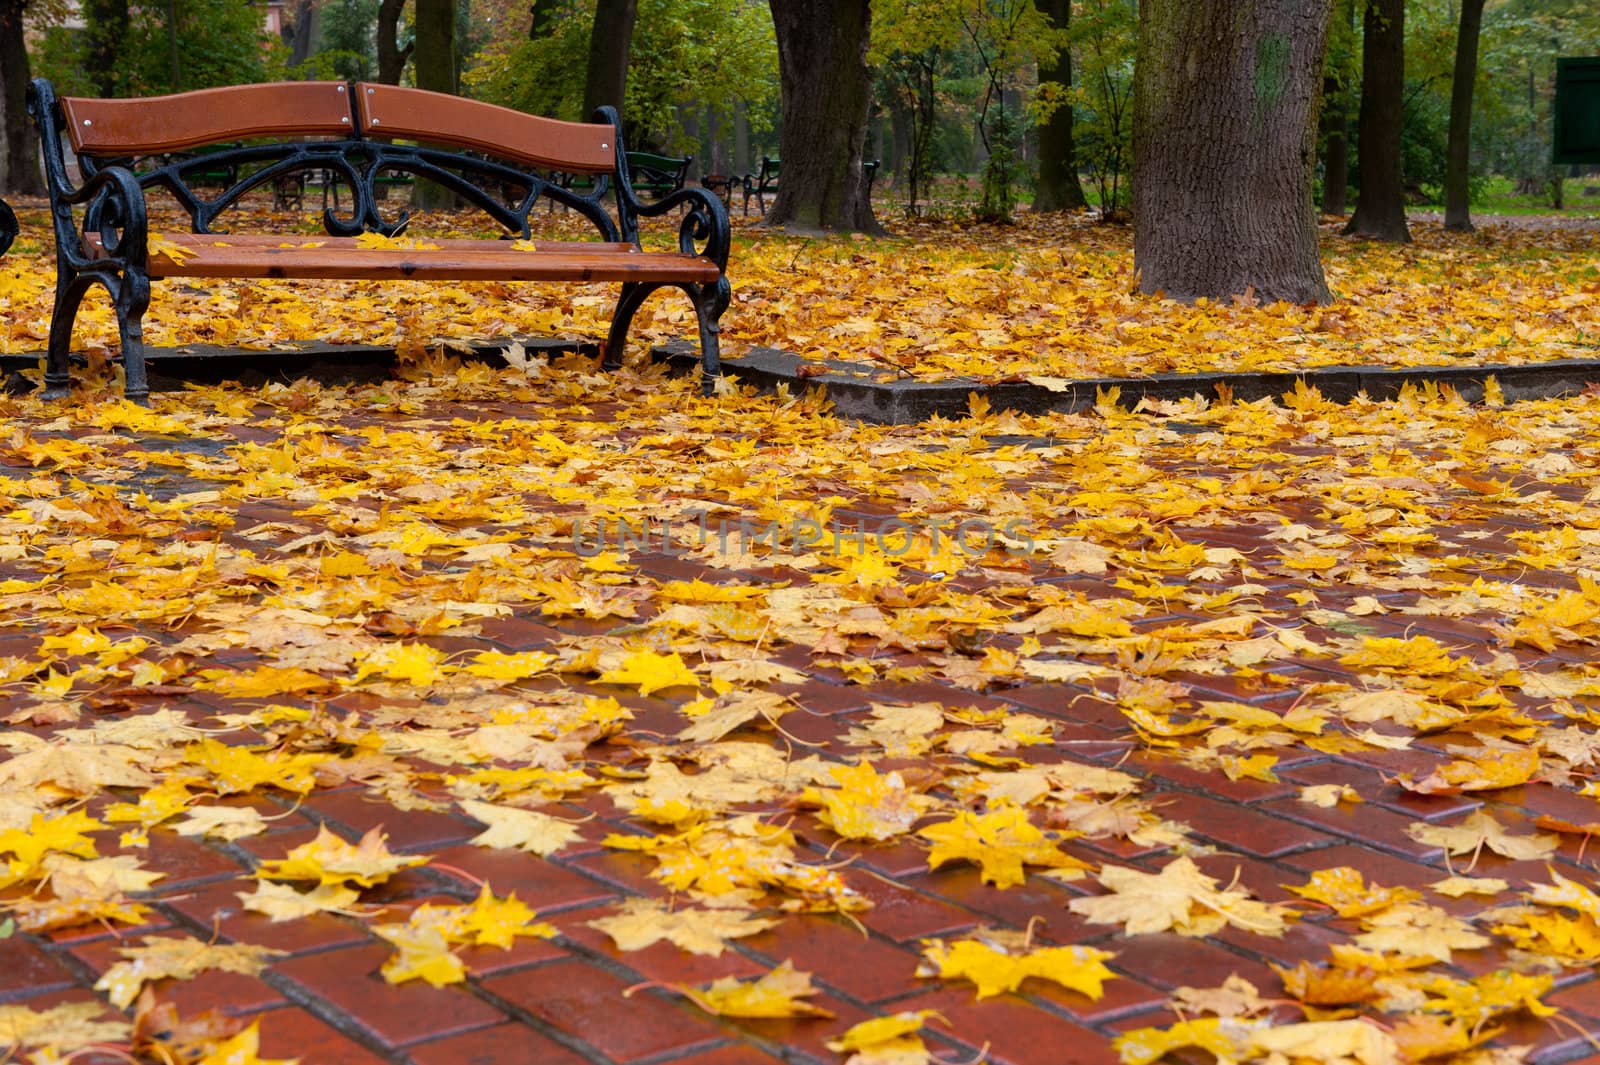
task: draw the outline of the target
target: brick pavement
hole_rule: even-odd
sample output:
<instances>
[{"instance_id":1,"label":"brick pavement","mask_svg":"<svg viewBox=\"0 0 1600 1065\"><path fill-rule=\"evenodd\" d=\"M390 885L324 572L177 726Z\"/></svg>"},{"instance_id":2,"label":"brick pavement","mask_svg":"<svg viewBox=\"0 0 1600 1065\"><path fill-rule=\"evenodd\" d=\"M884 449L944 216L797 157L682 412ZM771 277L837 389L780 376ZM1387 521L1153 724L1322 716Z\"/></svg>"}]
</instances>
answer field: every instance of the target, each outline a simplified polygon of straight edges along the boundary
<instances>
[{"instance_id":1,"label":"brick pavement","mask_svg":"<svg viewBox=\"0 0 1600 1065\"><path fill-rule=\"evenodd\" d=\"M269 814L265 832L229 843L150 828L148 847L94 832L99 848L160 872L142 925L88 923L0 940L0 1004L38 1008L90 999L118 949L146 934L268 946L286 952L258 975L209 973L153 986L184 1017L210 1010L260 1020L262 1055L312 1062L733 1063L842 1061L824 1042L869 1016L935 1009L928 1047L946 1060L1113 1062L1119 1033L1175 1022L1173 989L1250 979L1268 999L1285 998L1275 967L1322 961L1361 930L1284 890L1336 865L1472 920L1549 873L1593 884L1583 832L1564 832L1549 862L1482 854L1469 863L1510 883L1506 897L1449 899L1426 886L1469 865L1414 837L1413 826L1454 824L1482 809L1518 834L1542 817L1589 824L1600 507L1587 479L1600 450L1600 398L1492 412L1444 396L1348 409L1258 405L876 430L746 399L720 418L657 379L624 382L614 403L571 365L534 389L487 379L196 392L157 405L174 423L109 406L0 400L14 435L0 444L8 544L0 558L0 674L7 679L13 757L31 738L172 710L230 744L316 752L362 768L322 772L309 794L262 787L221 800ZM1189 852L1203 869L1302 916L1281 938L1231 928L1201 938L1089 924L1070 904L1103 892L1094 877L985 883L975 864L929 868L927 843L841 841L793 788L743 796L712 816L757 812L796 833L797 862L832 869L869 905L847 913L781 913L782 890L755 899L781 920L710 958L664 944L626 952L588 923L634 895L666 897L654 858L606 846L607 835L669 830L631 813L613 786L657 764L714 772L672 737L696 694L682 685L644 696L573 663L588 649L692 647L702 676L741 657L798 670L735 685L790 696L794 708L770 726L758 717L726 737L825 765L872 759L922 778L945 810L986 770L1050 767L1129 774L1128 821L1058 837L1079 860L1153 872ZM850 573L790 543L754 555L639 549L586 569L570 525L603 514L662 519L705 504L754 522L834 497L831 515L1021 519L1056 546L1021 557L889 557L890 578L816 579ZM473 845L455 778L533 756L447 762L487 715L616 698L633 715L586 733L562 763L587 772L586 786L525 804L568 819L579 838L547 857ZM362 893L360 910L284 921L243 909L262 858L281 858L324 824L349 841L380 825L394 850L429 861ZM392 948L372 931L427 902L469 902L486 883L516 894L560 934L464 951L468 980L444 988L380 978ZM915 976L926 937L1030 928L1038 945L1090 945L1114 952L1099 1001L1041 980L977 1001L969 984ZM711 1017L672 987L754 977L789 959L812 979L832 1019L747 1020ZM1513 1012L1495 1046L1529 1045L1541 1065L1592 1055L1600 992L1592 965L1554 966L1558 1024ZM483 687L360 674L379 648L433 646L461 665L479 651L548 652L563 663ZM1330 710L1315 734L1242 725L1230 741L1206 704L1290 720L1296 711L1398 686L1427 692L1446 727L1406 727ZM1465 751L1496 744L1534 751L1539 771L1509 786L1424 795L1411 786ZM766 608L756 633L740 636L741 618L658 595L668 580L750 588ZM1458 661L1449 674L1344 662L1367 642L1427 637ZM1541 971L1502 934L1429 970L1459 978L1508 965ZM130 661L47 649L79 628L150 641ZM922 747L860 733L932 703L943 715ZM254 692L224 684L263 665L338 680L307 689ZM1562 625L1510 635L1563 591L1590 596ZM1086 811L1068 792L1032 807L1056 829ZM1302 788L1349 785L1361 802L1313 806ZM1003 724L1031 714L1045 743L1012 743ZM98 817L133 789L100 789L85 808ZM1194 734L1166 739L1139 706ZM1267 772L1223 760L1270 752Z\"/></svg>"}]
</instances>

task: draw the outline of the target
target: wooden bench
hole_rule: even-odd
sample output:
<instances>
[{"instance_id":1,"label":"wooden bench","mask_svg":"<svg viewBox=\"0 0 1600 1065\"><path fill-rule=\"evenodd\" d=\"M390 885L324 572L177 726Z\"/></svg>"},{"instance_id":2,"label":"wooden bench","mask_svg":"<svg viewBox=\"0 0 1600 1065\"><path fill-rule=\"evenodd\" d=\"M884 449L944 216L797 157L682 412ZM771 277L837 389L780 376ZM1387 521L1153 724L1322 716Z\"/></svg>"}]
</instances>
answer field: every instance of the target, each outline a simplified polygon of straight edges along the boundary
<instances>
[{"instance_id":1,"label":"wooden bench","mask_svg":"<svg viewBox=\"0 0 1600 1065\"><path fill-rule=\"evenodd\" d=\"M658 200L683 188L694 156L676 157L636 151L627 152L632 187L636 195L648 194Z\"/></svg>"},{"instance_id":2,"label":"wooden bench","mask_svg":"<svg viewBox=\"0 0 1600 1065\"><path fill-rule=\"evenodd\" d=\"M763 156L759 170L742 178L743 200L743 213L748 217L750 199L756 199L760 213L764 216L767 210L766 196L777 196L780 168L780 159ZM863 161L863 172L866 180L867 194L870 198L873 183L880 164L878 160Z\"/></svg>"},{"instance_id":3,"label":"wooden bench","mask_svg":"<svg viewBox=\"0 0 1600 1065\"><path fill-rule=\"evenodd\" d=\"M726 208L707 190L686 187L646 205L634 195L616 113L601 107L592 123L559 122L453 96L388 85L304 82L240 86L141 99L57 98L48 80L33 80L27 105L41 133L56 243L58 281L46 366L46 396L62 396L69 387L72 328L84 295L96 284L109 290L118 320L128 399L147 402L143 322L154 279L185 278L377 279L620 282L621 290L601 356L604 369L619 368L632 319L647 296L664 287L680 288L695 305L701 345L703 393L711 395L719 372L719 321L731 298L725 271L730 239ZM417 240L414 247L368 247L361 234L393 235L408 224L409 214L383 218L375 190L380 177L399 173L438 183L503 227L508 237L529 238L529 214L542 197L561 203L592 222L597 239L584 241ZM348 213L323 209L324 238L302 239L258 233L213 233L212 224L246 195L292 174L331 172L353 193ZM145 194L151 188L167 189L188 214L193 233L173 235L151 249ZM642 250L639 219L665 214L683 207L676 250ZM176 161L141 174L124 165L127 160L233 141L243 146ZM195 193L191 175L236 166L237 182L205 199ZM588 195L561 187L550 179L555 171L594 176ZM67 145L77 156L83 180L74 186L67 169Z\"/></svg>"}]
</instances>

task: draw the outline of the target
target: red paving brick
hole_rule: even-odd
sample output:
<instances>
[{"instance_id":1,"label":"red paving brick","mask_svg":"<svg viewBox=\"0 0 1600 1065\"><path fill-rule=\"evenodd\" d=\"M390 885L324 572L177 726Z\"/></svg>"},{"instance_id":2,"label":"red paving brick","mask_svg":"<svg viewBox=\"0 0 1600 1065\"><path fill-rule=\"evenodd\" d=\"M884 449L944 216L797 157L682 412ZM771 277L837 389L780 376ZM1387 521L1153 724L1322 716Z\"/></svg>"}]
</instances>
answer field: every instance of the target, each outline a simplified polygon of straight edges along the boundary
<instances>
[{"instance_id":1,"label":"red paving brick","mask_svg":"<svg viewBox=\"0 0 1600 1065\"><path fill-rule=\"evenodd\" d=\"M214 882L192 889L181 896L165 900L163 905L181 914L201 929L197 934L216 934L233 941L264 946L294 954L348 944L368 942L370 937L356 920L330 914L321 914L289 921L274 921L265 915L244 909L239 894L253 894L260 881L249 878Z\"/></svg>"},{"instance_id":2,"label":"red paving brick","mask_svg":"<svg viewBox=\"0 0 1600 1065\"><path fill-rule=\"evenodd\" d=\"M816 980L867 1003L904 994L919 961L921 953L872 936L840 919L824 916L807 916L784 922L776 928L741 941L742 945L775 962L790 960L798 970L814 972Z\"/></svg>"},{"instance_id":3,"label":"red paving brick","mask_svg":"<svg viewBox=\"0 0 1600 1065\"><path fill-rule=\"evenodd\" d=\"M549 964L483 981L483 988L552 1027L584 1041L616 1061L625 1062L686 1049L723 1038L714 1021L683 1000L673 1001L647 990L623 997L628 984L611 974L583 962L571 961Z\"/></svg>"},{"instance_id":4,"label":"red paving brick","mask_svg":"<svg viewBox=\"0 0 1600 1065\"><path fill-rule=\"evenodd\" d=\"M386 1055L381 1055L302 1008L289 1007L264 1013L260 1017L260 1057L264 1059L297 1058L306 1065L375 1065L393 1060Z\"/></svg>"},{"instance_id":5,"label":"red paving brick","mask_svg":"<svg viewBox=\"0 0 1600 1065\"><path fill-rule=\"evenodd\" d=\"M57 960L44 952L32 938L24 935L15 935L0 942L0 1001L9 1001L72 985L75 976Z\"/></svg>"},{"instance_id":6,"label":"red paving brick","mask_svg":"<svg viewBox=\"0 0 1600 1065\"><path fill-rule=\"evenodd\" d=\"M282 961L273 966L271 972L294 981L307 992L333 1005L388 1045L395 1046L432 1037L439 1037L493 1024L505 1017L460 986L433 988L420 981L390 986L379 973L380 966L393 951L386 943L367 946L343 948Z\"/></svg>"},{"instance_id":7,"label":"red paving brick","mask_svg":"<svg viewBox=\"0 0 1600 1065\"><path fill-rule=\"evenodd\" d=\"M408 1054L414 1065L502 1065L509 1062L526 1062L541 1065L588 1065L588 1059L520 1023L505 1023L459 1035L414 1045L408 1048Z\"/></svg>"},{"instance_id":8,"label":"red paving brick","mask_svg":"<svg viewBox=\"0 0 1600 1065\"><path fill-rule=\"evenodd\" d=\"M971 990L954 988L919 996L896 1004L902 1010L934 1009L947 1020L931 1019L930 1030L949 1033L974 1049L988 1048L986 1060L997 1065L1058 1065L1067 1059L1078 1065L1117 1065L1119 1059L1106 1038L1097 1032L1016 995L1008 995L977 1001Z\"/></svg>"}]
</instances>

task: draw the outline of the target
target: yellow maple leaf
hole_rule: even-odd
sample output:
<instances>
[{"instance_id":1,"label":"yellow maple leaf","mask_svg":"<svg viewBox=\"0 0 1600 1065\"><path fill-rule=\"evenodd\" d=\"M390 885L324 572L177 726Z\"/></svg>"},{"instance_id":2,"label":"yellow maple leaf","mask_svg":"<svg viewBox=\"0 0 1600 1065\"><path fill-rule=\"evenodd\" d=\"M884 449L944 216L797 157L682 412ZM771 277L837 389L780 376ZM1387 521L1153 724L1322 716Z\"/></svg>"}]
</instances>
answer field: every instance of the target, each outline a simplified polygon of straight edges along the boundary
<instances>
[{"instance_id":1,"label":"yellow maple leaf","mask_svg":"<svg viewBox=\"0 0 1600 1065\"><path fill-rule=\"evenodd\" d=\"M429 687L455 671L454 667L444 664L445 653L430 645L418 642L386 644L380 646L364 657L352 682L358 683L375 674L384 679L402 681L417 687Z\"/></svg>"},{"instance_id":2,"label":"yellow maple leaf","mask_svg":"<svg viewBox=\"0 0 1600 1065\"><path fill-rule=\"evenodd\" d=\"M1244 930L1272 936L1281 935L1294 914L1280 906L1261 903L1239 888L1218 889L1218 882L1201 871L1189 857L1181 856L1170 863L1156 875L1130 868L1107 866L1099 873L1099 881L1111 894L1071 900L1070 908L1094 923L1123 924L1126 936L1172 930L1191 936L1209 935L1230 924Z\"/></svg>"},{"instance_id":3,"label":"yellow maple leaf","mask_svg":"<svg viewBox=\"0 0 1600 1065\"><path fill-rule=\"evenodd\" d=\"M196 781L192 778L170 776L140 793L137 803L117 803L106 807L105 820L110 823L136 823L149 828L182 812L197 799L187 788Z\"/></svg>"},{"instance_id":4,"label":"yellow maple leaf","mask_svg":"<svg viewBox=\"0 0 1600 1065\"><path fill-rule=\"evenodd\" d=\"M408 924L380 924L373 927L373 932L396 947L396 953L386 960L380 971L386 982L397 985L420 978L435 988L465 981L467 972L464 962L449 949L449 943L441 930L434 927L419 927Z\"/></svg>"},{"instance_id":5,"label":"yellow maple leaf","mask_svg":"<svg viewBox=\"0 0 1600 1065\"><path fill-rule=\"evenodd\" d=\"M83 833L106 829L105 825L78 809L52 817L34 813L27 829L8 828L0 832L0 854L11 854L9 874L12 881L34 875L41 870L43 859L50 854L66 854L90 859L97 855L95 841Z\"/></svg>"},{"instance_id":6,"label":"yellow maple leaf","mask_svg":"<svg viewBox=\"0 0 1600 1065\"><path fill-rule=\"evenodd\" d=\"M1193 1047L1205 1050L1220 1061L1237 1061L1242 1049L1237 1026L1224 1027L1224 1018L1212 1017L1181 1021L1166 1028L1147 1027L1128 1031L1112 1040L1112 1045L1124 1065L1151 1065L1173 1051Z\"/></svg>"},{"instance_id":7,"label":"yellow maple leaf","mask_svg":"<svg viewBox=\"0 0 1600 1065\"><path fill-rule=\"evenodd\" d=\"M553 854L580 837L579 829L569 822L535 811L497 805L475 800L462 800L460 804L468 815L488 826L487 830L470 840L476 846L500 849L518 849L544 857Z\"/></svg>"},{"instance_id":8,"label":"yellow maple leaf","mask_svg":"<svg viewBox=\"0 0 1600 1065\"><path fill-rule=\"evenodd\" d=\"M549 672L557 661L555 656L545 652L533 651L510 653L495 651L484 651L474 655L470 664L464 667L463 672L485 679L512 682L540 675Z\"/></svg>"},{"instance_id":9,"label":"yellow maple leaf","mask_svg":"<svg viewBox=\"0 0 1600 1065\"><path fill-rule=\"evenodd\" d=\"M24 1005L0 1005L0 1045L15 1057L28 1050L48 1048L53 1052L50 1056L29 1057L29 1060L46 1061L72 1057L73 1052L97 1044L114 1044L125 1041L131 1033L131 1025L122 1017L104 1018L109 1011L102 1002L68 1002L38 1011Z\"/></svg>"},{"instance_id":10,"label":"yellow maple leaf","mask_svg":"<svg viewBox=\"0 0 1600 1065\"><path fill-rule=\"evenodd\" d=\"M1061 835L1042 831L1029 821L1026 811L1012 804L1003 804L987 814L979 815L964 811L957 814L952 820L928 826L918 831L918 835L933 842L927 862L932 870L951 860L968 860L980 866L982 879L1000 888L1021 885L1025 880L1024 865L1042 866L1054 870L1088 870L1090 865L1059 850L1057 842Z\"/></svg>"},{"instance_id":11,"label":"yellow maple leaf","mask_svg":"<svg viewBox=\"0 0 1600 1065\"><path fill-rule=\"evenodd\" d=\"M191 979L203 972L216 970L253 975L260 973L274 958L284 955L283 951L247 944L209 944L189 938L145 936L142 945L117 949L124 959L107 970L94 985L96 990L106 991L108 999L116 1006L125 1008L132 1004L146 983L164 978Z\"/></svg>"},{"instance_id":12,"label":"yellow maple leaf","mask_svg":"<svg viewBox=\"0 0 1600 1065\"><path fill-rule=\"evenodd\" d=\"M1538 751L1532 748L1518 747L1506 749L1489 749L1447 763L1420 780L1413 780L1408 773L1401 775L1397 782L1409 790L1424 794L1444 794L1497 789L1516 786L1530 781L1542 766Z\"/></svg>"},{"instance_id":13,"label":"yellow maple leaf","mask_svg":"<svg viewBox=\"0 0 1600 1065\"><path fill-rule=\"evenodd\" d=\"M323 824L313 840L292 849L285 858L263 861L257 869L257 876L267 880L313 880L325 885L352 884L369 887L382 883L401 870L425 864L427 857L394 855L388 850L381 828L376 827L366 833L357 844L352 845L333 833Z\"/></svg>"},{"instance_id":14,"label":"yellow maple leaf","mask_svg":"<svg viewBox=\"0 0 1600 1065\"><path fill-rule=\"evenodd\" d=\"M776 968L758 978L746 980L726 976L701 989L674 985L676 989L709 1013L720 1016L751 1018L832 1017L831 1011L800 1000L816 993L810 974L795 970L790 961L786 960Z\"/></svg>"},{"instance_id":15,"label":"yellow maple leaf","mask_svg":"<svg viewBox=\"0 0 1600 1065\"><path fill-rule=\"evenodd\" d=\"M197 253L195 249L191 247L181 246L165 235L151 231L147 236L147 252L153 256L164 256L172 262L180 265L190 258L195 257Z\"/></svg>"},{"instance_id":16,"label":"yellow maple leaf","mask_svg":"<svg viewBox=\"0 0 1600 1065\"><path fill-rule=\"evenodd\" d=\"M1353 1062L1362 1065L1398 1065L1402 1060L1395 1039L1382 1028L1365 1020L1347 1020L1305 1022L1255 1030L1249 1034L1249 1050L1262 1054L1279 1054L1294 1061Z\"/></svg>"},{"instance_id":17,"label":"yellow maple leaf","mask_svg":"<svg viewBox=\"0 0 1600 1065\"><path fill-rule=\"evenodd\" d=\"M200 670L197 675L196 686L239 698L265 698L287 694L328 691L337 688L337 682L325 676L297 667L279 667L260 665L248 671L216 669Z\"/></svg>"},{"instance_id":18,"label":"yellow maple leaf","mask_svg":"<svg viewBox=\"0 0 1600 1065\"><path fill-rule=\"evenodd\" d=\"M209 773L213 785L220 794L236 794L249 792L259 787L271 786L299 794L307 794L315 788L314 767L327 760L327 756L310 754L286 754L280 751L265 751L239 746L231 746L209 738L186 748L184 761Z\"/></svg>"},{"instance_id":19,"label":"yellow maple leaf","mask_svg":"<svg viewBox=\"0 0 1600 1065\"><path fill-rule=\"evenodd\" d=\"M1355 868L1344 866L1314 871L1306 886L1286 886L1290 892L1329 906L1342 918L1362 917L1404 902L1420 899L1420 893L1405 887L1385 888L1366 884L1362 873Z\"/></svg>"},{"instance_id":20,"label":"yellow maple leaf","mask_svg":"<svg viewBox=\"0 0 1600 1065\"><path fill-rule=\"evenodd\" d=\"M755 917L749 910L729 907L712 909L682 908L669 909L656 899L630 898L624 900L618 913L589 921L588 925L608 934L620 951L638 951L664 939L690 953L720 958L728 940L756 934L776 926L777 920Z\"/></svg>"},{"instance_id":21,"label":"yellow maple leaf","mask_svg":"<svg viewBox=\"0 0 1600 1065\"><path fill-rule=\"evenodd\" d=\"M1438 908L1416 902L1406 902L1383 910L1362 920L1365 931L1353 939L1356 945L1367 950L1425 958L1448 963L1453 959L1453 950L1481 948L1490 944L1490 938L1475 931L1464 921Z\"/></svg>"},{"instance_id":22,"label":"yellow maple leaf","mask_svg":"<svg viewBox=\"0 0 1600 1065\"><path fill-rule=\"evenodd\" d=\"M1098 1001L1103 995L1104 980L1117 978L1102 962L1115 956L1110 952L1081 946L1005 949L980 939L964 939L949 945L935 939L925 944L924 954L928 967L918 974L935 975L944 979L966 979L976 985L979 1000L1017 989L1030 977L1048 980Z\"/></svg>"},{"instance_id":23,"label":"yellow maple leaf","mask_svg":"<svg viewBox=\"0 0 1600 1065\"><path fill-rule=\"evenodd\" d=\"M1476 854L1485 848L1512 860L1540 860L1551 856L1559 842L1558 837L1546 835L1511 835L1491 816L1480 809L1474 811L1458 825L1442 826L1419 822L1412 823L1407 830L1412 839L1424 844L1443 847L1449 855Z\"/></svg>"},{"instance_id":24,"label":"yellow maple leaf","mask_svg":"<svg viewBox=\"0 0 1600 1065\"><path fill-rule=\"evenodd\" d=\"M849 1055L845 1065L925 1065L933 1060L919 1034L928 1018L936 1018L948 1024L947 1020L935 1010L902 1011L889 1016L872 1018L854 1025L837 1038L828 1040L824 1045L837 1053Z\"/></svg>"},{"instance_id":25,"label":"yellow maple leaf","mask_svg":"<svg viewBox=\"0 0 1600 1065\"><path fill-rule=\"evenodd\" d=\"M818 820L843 838L882 841L904 834L923 815L938 804L936 800L908 787L898 770L880 775L869 761L855 766L835 766L829 770L838 787L807 793L821 803Z\"/></svg>"},{"instance_id":26,"label":"yellow maple leaf","mask_svg":"<svg viewBox=\"0 0 1600 1065\"><path fill-rule=\"evenodd\" d=\"M680 686L698 689L699 680L676 653L662 655L642 648L624 660L619 667L605 671L597 678L600 683L624 685L638 685L639 695L648 696L659 690Z\"/></svg>"},{"instance_id":27,"label":"yellow maple leaf","mask_svg":"<svg viewBox=\"0 0 1600 1065\"><path fill-rule=\"evenodd\" d=\"M347 912L358 902L359 892L341 883L319 884L305 892L299 892L287 884L260 882L253 892L236 892L244 909L266 915L273 923L298 919L324 912Z\"/></svg>"},{"instance_id":28,"label":"yellow maple leaf","mask_svg":"<svg viewBox=\"0 0 1600 1065\"><path fill-rule=\"evenodd\" d=\"M301 1059L263 1059L259 1057L259 1019L255 1019L246 1029L211 1047L194 1065L297 1065Z\"/></svg>"}]
</instances>

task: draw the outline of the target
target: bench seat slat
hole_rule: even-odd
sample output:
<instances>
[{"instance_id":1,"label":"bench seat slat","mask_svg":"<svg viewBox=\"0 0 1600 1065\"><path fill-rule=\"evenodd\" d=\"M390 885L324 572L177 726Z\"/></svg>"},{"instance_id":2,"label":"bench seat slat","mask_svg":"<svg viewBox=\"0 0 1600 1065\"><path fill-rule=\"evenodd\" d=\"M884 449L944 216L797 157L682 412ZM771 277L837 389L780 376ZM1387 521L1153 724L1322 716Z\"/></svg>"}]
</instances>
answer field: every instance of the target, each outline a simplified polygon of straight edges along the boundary
<instances>
[{"instance_id":1,"label":"bench seat slat","mask_svg":"<svg viewBox=\"0 0 1600 1065\"><path fill-rule=\"evenodd\" d=\"M536 251L525 251L497 241L418 239L418 243L437 247L410 249L372 249L359 247L356 238L203 234L176 234L161 240L191 253L179 262L164 252L152 250L148 260L150 278L294 278L343 280L384 279L546 281L641 281L711 283L721 275L715 263L706 258L677 253L641 252L631 244L588 242L535 242ZM94 258L104 255L97 236L85 239L85 251Z\"/></svg>"}]
</instances>

